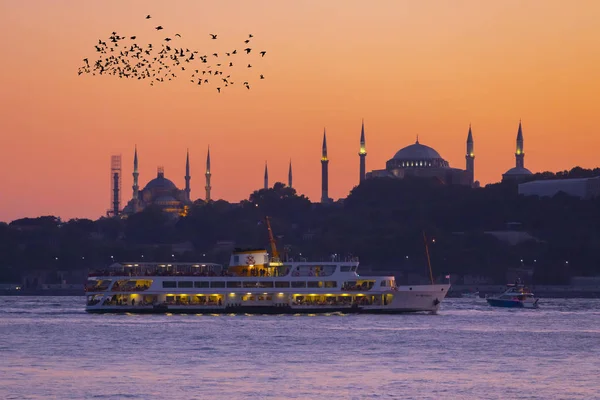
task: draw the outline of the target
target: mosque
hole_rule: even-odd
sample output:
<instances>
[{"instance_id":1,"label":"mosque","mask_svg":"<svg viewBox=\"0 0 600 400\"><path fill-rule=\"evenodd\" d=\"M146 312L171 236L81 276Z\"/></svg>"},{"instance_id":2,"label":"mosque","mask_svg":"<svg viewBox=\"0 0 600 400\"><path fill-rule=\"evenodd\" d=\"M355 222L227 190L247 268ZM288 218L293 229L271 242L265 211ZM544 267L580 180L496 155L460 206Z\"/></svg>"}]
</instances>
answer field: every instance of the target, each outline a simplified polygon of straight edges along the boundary
<instances>
[{"instance_id":1,"label":"mosque","mask_svg":"<svg viewBox=\"0 0 600 400\"><path fill-rule=\"evenodd\" d=\"M138 177L139 179L137 147L134 151L132 197L122 211L122 214L129 215L141 211L147 207L152 206L158 207L168 214L175 216L184 216L188 213L189 206L193 203L190 196L191 191L190 184L191 177L190 172L189 151L186 156L185 179L185 188L182 190L177 188L173 182L165 177L164 170L162 167L158 167L157 175L155 179L150 180L142 190L139 190ZM211 189L210 182L211 175L210 170L210 148L207 153L206 170L205 176L206 178L206 201L210 201L210 193Z\"/></svg>"},{"instance_id":2,"label":"mosque","mask_svg":"<svg viewBox=\"0 0 600 400\"><path fill-rule=\"evenodd\" d=\"M359 183L367 179L386 177L401 179L408 177L434 178L445 184L454 184L479 187L479 182L474 180L475 172L475 159L473 133L470 125L466 142L465 169L454 168L433 148L420 143L417 136L416 142L397 151L393 157L386 162L385 169L374 170L366 173L366 146L364 124L363 120L360 137L359 162ZM519 121L516 143L516 150L515 155L516 165L501 176L503 181L514 181L519 182L533 174L524 165L524 141L521 121ZM328 195L328 166L329 160L327 153L326 133L324 132L321 158L322 170L322 186L321 203L327 203L332 201Z\"/></svg>"}]
</instances>

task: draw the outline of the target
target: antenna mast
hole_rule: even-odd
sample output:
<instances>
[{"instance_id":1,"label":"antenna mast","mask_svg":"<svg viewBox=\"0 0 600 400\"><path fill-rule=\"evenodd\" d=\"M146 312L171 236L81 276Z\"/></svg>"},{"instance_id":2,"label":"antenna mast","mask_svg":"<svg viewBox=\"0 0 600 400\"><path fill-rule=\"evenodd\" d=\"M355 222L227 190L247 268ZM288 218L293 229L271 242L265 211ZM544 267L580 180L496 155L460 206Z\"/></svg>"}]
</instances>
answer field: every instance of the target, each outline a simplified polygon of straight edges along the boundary
<instances>
[{"instance_id":1,"label":"antenna mast","mask_svg":"<svg viewBox=\"0 0 600 400\"><path fill-rule=\"evenodd\" d=\"M426 254L429 271L431 283L433 285L434 283L431 265L429 252L428 247L428 242L425 233L425 231L423 231L423 236L425 247Z\"/></svg>"}]
</instances>

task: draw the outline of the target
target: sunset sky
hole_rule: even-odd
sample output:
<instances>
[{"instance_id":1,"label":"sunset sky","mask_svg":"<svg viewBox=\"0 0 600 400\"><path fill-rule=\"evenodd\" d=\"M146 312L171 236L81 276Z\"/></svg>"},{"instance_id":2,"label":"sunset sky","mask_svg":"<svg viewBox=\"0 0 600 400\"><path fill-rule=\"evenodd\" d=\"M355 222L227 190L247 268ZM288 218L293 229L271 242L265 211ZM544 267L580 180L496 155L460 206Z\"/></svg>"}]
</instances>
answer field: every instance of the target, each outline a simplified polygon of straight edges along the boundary
<instances>
[{"instance_id":1,"label":"sunset sky","mask_svg":"<svg viewBox=\"0 0 600 400\"><path fill-rule=\"evenodd\" d=\"M141 187L156 175L157 166L164 166L165 176L183 188L186 148L190 148L192 199L204 197L204 171L207 146L211 148L213 197L238 202L262 186L264 163L268 160L270 181L286 181L289 158L293 159L295 189L317 202L320 197L320 155L323 127L327 127L330 197L343 198L358 182L360 123L364 117L367 146L367 171L384 168L387 160L419 135L420 142L435 148L454 167L465 167L465 139L471 122L475 143L475 178L483 184L500 181L502 173L514 165L515 140L519 119L524 120L525 166L534 172L600 166L600 2L595 0L483 1L322 0L306 1L162 1L0 0L0 184L0 222L28 216L55 215L65 218L99 218L110 206L110 156L123 154L122 207L131 197L133 148L138 147ZM268 51L264 58L252 57L253 70L240 68L231 73L239 82L219 94L212 85L199 87L182 78L159 86L108 76L76 75L83 58L97 59L94 47L100 37L106 41L111 32L137 36L137 43L160 45L165 37L181 33L180 46L209 53L243 49L248 33L253 33L252 49ZM238 84L245 79L251 83L251 91ZM166 28L159 33L152 28L158 24ZM218 40L210 40L209 32L218 34Z\"/></svg>"}]
</instances>

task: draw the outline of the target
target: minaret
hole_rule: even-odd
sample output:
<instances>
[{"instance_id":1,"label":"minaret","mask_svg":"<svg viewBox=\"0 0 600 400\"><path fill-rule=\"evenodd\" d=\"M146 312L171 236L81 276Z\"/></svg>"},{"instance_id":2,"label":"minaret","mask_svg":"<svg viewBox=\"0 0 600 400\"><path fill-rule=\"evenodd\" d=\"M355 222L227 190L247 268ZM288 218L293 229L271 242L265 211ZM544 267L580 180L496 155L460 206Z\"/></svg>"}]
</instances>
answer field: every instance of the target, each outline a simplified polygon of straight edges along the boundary
<instances>
[{"instance_id":1,"label":"minaret","mask_svg":"<svg viewBox=\"0 0 600 400\"><path fill-rule=\"evenodd\" d=\"M211 200L211 186L210 182L211 178L210 165L210 147L208 147L206 164L205 181L206 179L205 192L205 201L208 202Z\"/></svg>"},{"instance_id":2,"label":"minaret","mask_svg":"<svg viewBox=\"0 0 600 400\"><path fill-rule=\"evenodd\" d=\"M190 178L191 180L190 173L189 150L189 149L187 150L186 159L186 166L185 185L185 189L186 197L188 202L191 201L190 198L190 191L191 193L190 184Z\"/></svg>"},{"instance_id":3,"label":"minaret","mask_svg":"<svg viewBox=\"0 0 600 400\"><path fill-rule=\"evenodd\" d=\"M134 155L133 178L133 187L132 185L133 193L133 200L136 201L138 200L139 191L138 178L139 177L138 166L137 146L135 146Z\"/></svg>"},{"instance_id":4,"label":"minaret","mask_svg":"<svg viewBox=\"0 0 600 400\"><path fill-rule=\"evenodd\" d=\"M469 125L469 129L466 144L466 170L469 174L470 184L473 185L474 181L474 146L471 125Z\"/></svg>"},{"instance_id":5,"label":"minaret","mask_svg":"<svg viewBox=\"0 0 600 400\"><path fill-rule=\"evenodd\" d=\"M521 121L520 120L519 124L516 142L516 151L515 155L516 161L516 167L519 168L524 168L524 152L523 137Z\"/></svg>"},{"instance_id":6,"label":"minaret","mask_svg":"<svg viewBox=\"0 0 600 400\"><path fill-rule=\"evenodd\" d=\"M291 158L289 163L288 178L288 187L292 188L292 165Z\"/></svg>"},{"instance_id":7,"label":"minaret","mask_svg":"<svg viewBox=\"0 0 600 400\"><path fill-rule=\"evenodd\" d=\"M366 172L366 154L367 156L365 142L364 124L364 120L363 118L362 124L360 142L360 149L358 154L360 158L359 181L359 183L363 182L365 178Z\"/></svg>"},{"instance_id":8,"label":"minaret","mask_svg":"<svg viewBox=\"0 0 600 400\"><path fill-rule=\"evenodd\" d=\"M269 189L268 176L268 170L267 163L265 160L264 182L264 188L265 190Z\"/></svg>"},{"instance_id":9,"label":"minaret","mask_svg":"<svg viewBox=\"0 0 600 400\"><path fill-rule=\"evenodd\" d=\"M328 190L328 165L329 161L327 155L326 132L324 128L323 144L322 147L322 156L321 160L322 168L322 190L321 203L326 203L329 201Z\"/></svg>"}]
</instances>

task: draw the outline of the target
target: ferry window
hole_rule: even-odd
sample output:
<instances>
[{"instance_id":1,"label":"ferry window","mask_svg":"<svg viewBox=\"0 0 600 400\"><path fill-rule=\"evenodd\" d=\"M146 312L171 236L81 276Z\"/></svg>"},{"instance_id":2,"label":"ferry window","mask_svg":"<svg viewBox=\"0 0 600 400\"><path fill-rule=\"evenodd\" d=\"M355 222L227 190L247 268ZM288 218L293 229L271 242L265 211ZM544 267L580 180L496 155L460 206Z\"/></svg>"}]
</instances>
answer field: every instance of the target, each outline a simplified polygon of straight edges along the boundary
<instances>
[{"instance_id":1,"label":"ferry window","mask_svg":"<svg viewBox=\"0 0 600 400\"><path fill-rule=\"evenodd\" d=\"M210 287L210 285L208 281L195 281L194 283L194 287L197 288L206 288Z\"/></svg>"},{"instance_id":2,"label":"ferry window","mask_svg":"<svg viewBox=\"0 0 600 400\"><path fill-rule=\"evenodd\" d=\"M258 282L256 281L247 281L243 282L243 287L246 288L256 288L260 287Z\"/></svg>"},{"instance_id":3,"label":"ferry window","mask_svg":"<svg viewBox=\"0 0 600 400\"><path fill-rule=\"evenodd\" d=\"M351 269L351 271L356 271L357 267L358 266L352 266Z\"/></svg>"},{"instance_id":4,"label":"ferry window","mask_svg":"<svg viewBox=\"0 0 600 400\"><path fill-rule=\"evenodd\" d=\"M306 286L306 282L304 281L292 281L291 283L291 287L294 288L305 288Z\"/></svg>"},{"instance_id":5,"label":"ferry window","mask_svg":"<svg viewBox=\"0 0 600 400\"><path fill-rule=\"evenodd\" d=\"M239 281L228 281L227 283L227 287L230 288L240 288L242 287L242 283Z\"/></svg>"},{"instance_id":6,"label":"ferry window","mask_svg":"<svg viewBox=\"0 0 600 400\"><path fill-rule=\"evenodd\" d=\"M162 284L163 288L176 288L177 286L177 282L175 281L163 281Z\"/></svg>"},{"instance_id":7,"label":"ferry window","mask_svg":"<svg viewBox=\"0 0 600 400\"><path fill-rule=\"evenodd\" d=\"M307 283L307 287L310 288L318 288L323 286L322 282L318 281L308 281Z\"/></svg>"},{"instance_id":8,"label":"ferry window","mask_svg":"<svg viewBox=\"0 0 600 400\"><path fill-rule=\"evenodd\" d=\"M385 285L386 287L386 281L384 280L383 282L382 280L380 286L384 287Z\"/></svg>"},{"instance_id":9,"label":"ferry window","mask_svg":"<svg viewBox=\"0 0 600 400\"><path fill-rule=\"evenodd\" d=\"M341 266L340 269L341 272L349 272L350 270L350 266Z\"/></svg>"},{"instance_id":10,"label":"ferry window","mask_svg":"<svg viewBox=\"0 0 600 400\"><path fill-rule=\"evenodd\" d=\"M215 281L211 282L211 288L225 288L225 282L223 281Z\"/></svg>"},{"instance_id":11,"label":"ferry window","mask_svg":"<svg viewBox=\"0 0 600 400\"><path fill-rule=\"evenodd\" d=\"M233 260L236 265L239 263L239 257L240 256L236 255L234 256L234 260Z\"/></svg>"},{"instance_id":12,"label":"ferry window","mask_svg":"<svg viewBox=\"0 0 600 400\"><path fill-rule=\"evenodd\" d=\"M178 283L178 287L181 288L192 288L193 286L193 281L179 281Z\"/></svg>"},{"instance_id":13,"label":"ferry window","mask_svg":"<svg viewBox=\"0 0 600 400\"><path fill-rule=\"evenodd\" d=\"M284 282L276 281L275 283L275 287L278 288L289 288L290 286L290 282Z\"/></svg>"},{"instance_id":14,"label":"ferry window","mask_svg":"<svg viewBox=\"0 0 600 400\"><path fill-rule=\"evenodd\" d=\"M327 288L336 288L337 286L337 281L325 281L324 283L324 287Z\"/></svg>"},{"instance_id":15,"label":"ferry window","mask_svg":"<svg viewBox=\"0 0 600 400\"><path fill-rule=\"evenodd\" d=\"M259 282L260 287L263 288L273 288L273 282L271 281L261 281L263 282Z\"/></svg>"}]
</instances>

